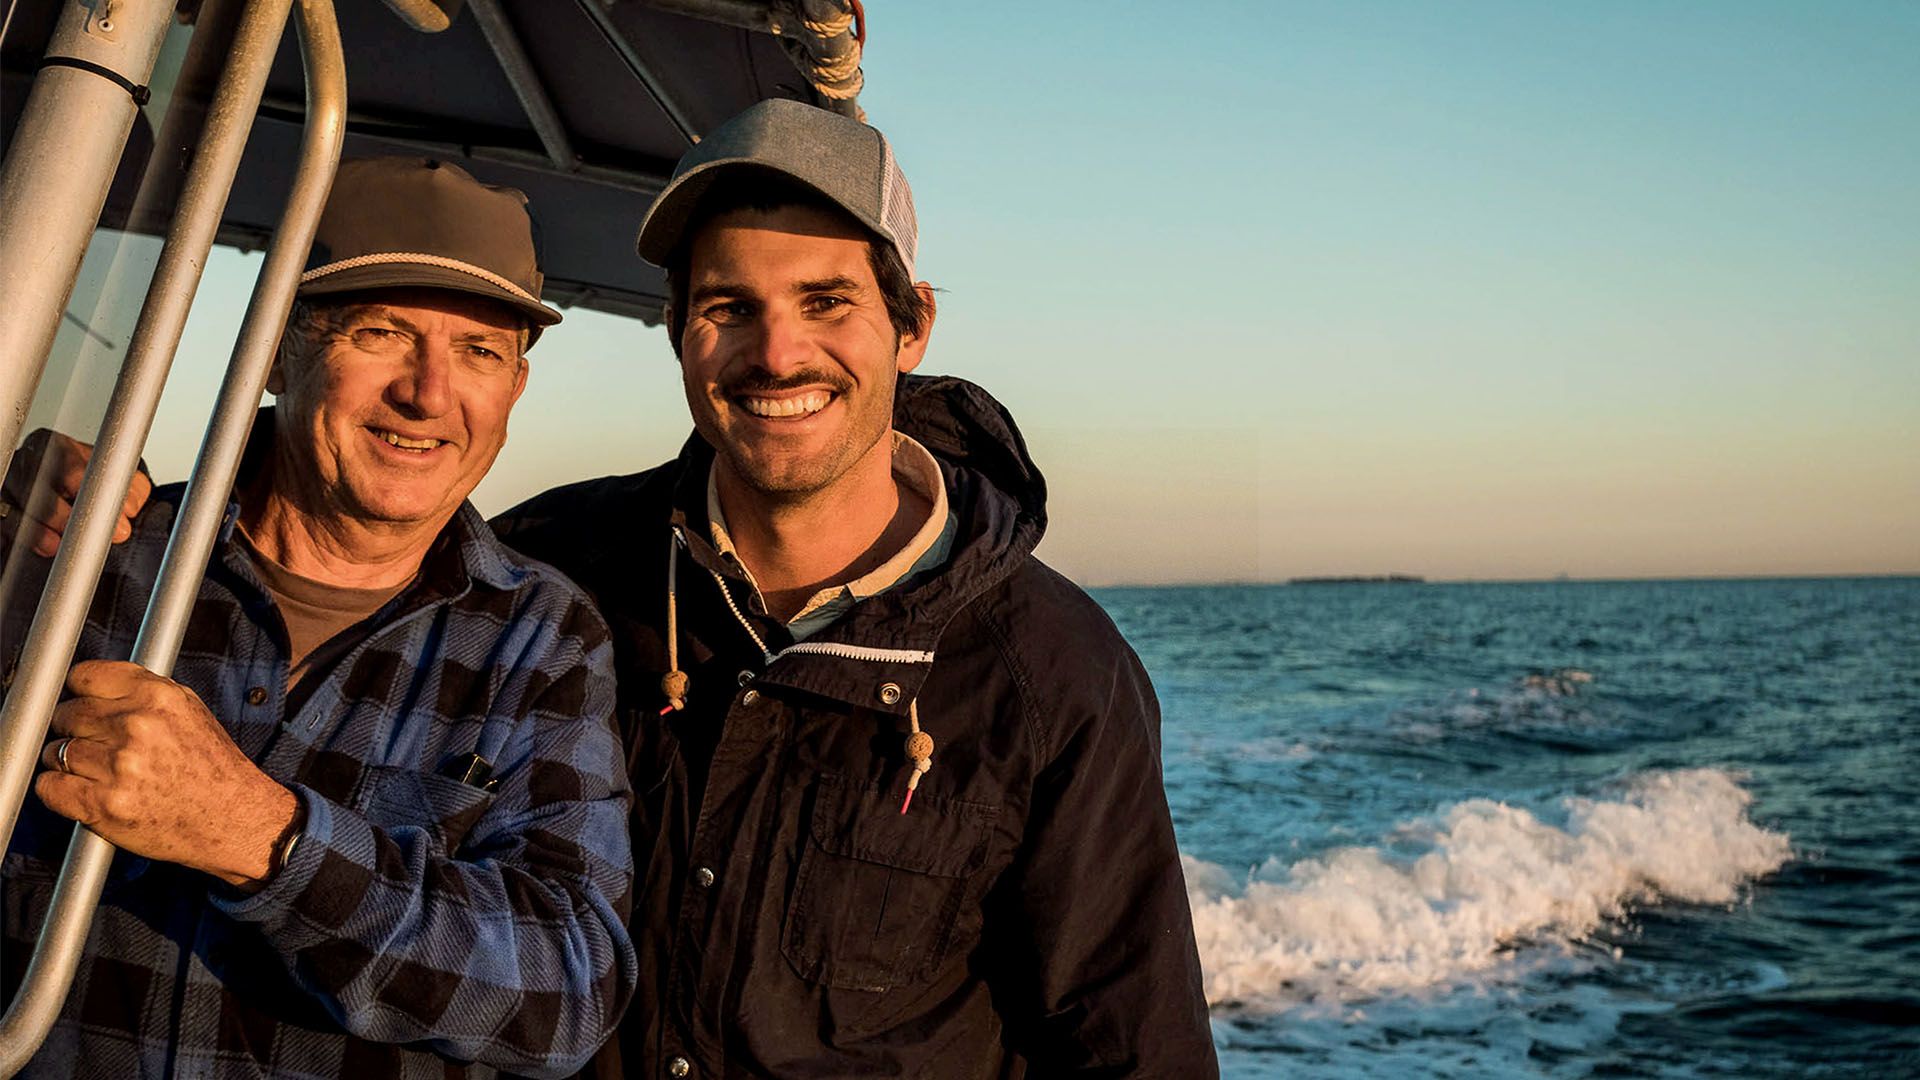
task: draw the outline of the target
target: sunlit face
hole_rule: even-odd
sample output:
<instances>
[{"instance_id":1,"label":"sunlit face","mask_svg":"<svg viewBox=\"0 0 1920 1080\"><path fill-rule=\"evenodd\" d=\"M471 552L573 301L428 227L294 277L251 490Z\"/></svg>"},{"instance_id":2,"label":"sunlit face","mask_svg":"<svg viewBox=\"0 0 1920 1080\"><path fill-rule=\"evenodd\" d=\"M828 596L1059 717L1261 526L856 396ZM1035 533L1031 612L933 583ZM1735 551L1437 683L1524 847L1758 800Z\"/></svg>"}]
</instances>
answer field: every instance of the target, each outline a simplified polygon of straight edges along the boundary
<instances>
[{"instance_id":1,"label":"sunlit face","mask_svg":"<svg viewBox=\"0 0 1920 1080\"><path fill-rule=\"evenodd\" d=\"M286 351L268 387L278 395L276 433L292 475L275 481L299 485L313 509L369 522L440 527L485 475L506 439L508 414L525 387L528 368L521 352L521 319L503 304L455 291L411 288L382 291L375 300L328 312L314 336Z\"/></svg>"},{"instance_id":2,"label":"sunlit face","mask_svg":"<svg viewBox=\"0 0 1920 1080\"><path fill-rule=\"evenodd\" d=\"M897 333L868 260L868 237L855 225L833 213L810 207L787 207L772 211L740 210L715 218L695 235L690 250L686 321L681 342L683 381L696 428L718 453L721 468L754 491L780 498L804 498L833 487L877 447L890 429L897 376L917 366L924 352L926 336Z\"/></svg>"}]
</instances>

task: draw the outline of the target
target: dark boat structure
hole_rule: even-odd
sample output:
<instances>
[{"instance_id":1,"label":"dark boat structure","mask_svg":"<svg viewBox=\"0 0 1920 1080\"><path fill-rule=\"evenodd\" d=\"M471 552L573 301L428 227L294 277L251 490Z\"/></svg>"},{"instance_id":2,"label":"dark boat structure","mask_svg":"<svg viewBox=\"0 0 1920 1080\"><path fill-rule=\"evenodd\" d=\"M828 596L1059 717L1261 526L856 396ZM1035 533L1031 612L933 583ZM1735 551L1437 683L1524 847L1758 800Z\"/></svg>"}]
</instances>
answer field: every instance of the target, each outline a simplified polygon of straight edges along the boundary
<instances>
[{"instance_id":1,"label":"dark boat structure","mask_svg":"<svg viewBox=\"0 0 1920 1080\"><path fill-rule=\"evenodd\" d=\"M418 154L456 163L484 181L525 190L536 216L549 301L656 322L665 291L659 273L633 254L634 228L675 161L701 134L758 99L790 97L858 116L865 15L859 0L9 0L0 26L0 296L0 473L10 464L48 364L75 341L115 352L118 374L64 541L0 706L0 850L11 836L109 547L119 505L136 468L212 244L266 252L132 658L160 675L170 672L314 228L341 155ZM16 1074L46 1037L68 991L114 849L79 828L26 979L0 1023L0 1077ZM106 336L67 308L91 242L116 235L165 237L126 340ZM0 604L33 603L8 593L0 566Z\"/></svg>"},{"instance_id":2,"label":"dark boat structure","mask_svg":"<svg viewBox=\"0 0 1920 1080\"><path fill-rule=\"evenodd\" d=\"M336 0L348 92L345 157L417 152L454 162L486 181L520 187L540 218L549 300L655 321L663 294L658 272L632 255L632 231L678 157L703 132L759 99L788 96L858 116L862 24L847 0L414 0ZM236 24L246 2L192 0L168 7L173 44L149 84L170 83L174 102L159 125L144 108L117 168L101 226L163 234L210 93L230 54ZM216 240L241 249L259 249L272 234L294 170L306 106L299 46L289 32L276 51ZM0 146L8 147L60 14L71 8L126 9L133 0L51 3L17 0L0 49ZM419 29L443 21L438 33Z\"/></svg>"}]
</instances>

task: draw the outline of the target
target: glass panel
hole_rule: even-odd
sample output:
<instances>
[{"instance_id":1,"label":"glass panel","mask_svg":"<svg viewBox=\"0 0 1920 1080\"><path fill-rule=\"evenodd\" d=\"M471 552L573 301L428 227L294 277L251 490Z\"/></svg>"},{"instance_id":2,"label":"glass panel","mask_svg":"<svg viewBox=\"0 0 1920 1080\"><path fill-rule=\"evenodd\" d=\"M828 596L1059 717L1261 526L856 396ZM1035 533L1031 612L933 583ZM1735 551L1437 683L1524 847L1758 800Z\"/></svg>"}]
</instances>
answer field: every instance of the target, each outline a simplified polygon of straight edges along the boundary
<instances>
[{"instance_id":1,"label":"glass panel","mask_svg":"<svg viewBox=\"0 0 1920 1080\"><path fill-rule=\"evenodd\" d=\"M176 91L192 52L193 26L176 22L169 32L150 82L151 95L137 118L101 220L125 227L98 228L91 238L60 323L39 386L25 412L24 443L37 446L36 429L52 429L91 444L96 438L163 244L156 234L170 219L183 161L176 148L192 146L206 102ZM0 635L0 685L10 681L21 643L20 634L38 601L47 562L14 542L31 489L35 454L19 453L12 462L5 490L7 518L0 522L0 613L11 632ZM7 3L0 50L0 152L10 148L11 133L33 79L59 4L22 2ZM175 147L175 152L156 152L156 146ZM168 140L156 140L155 132L168 132ZM15 408L19 402L0 402L0 407ZM35 512L47 512L47 505L36 503Z\"/></svg>"}]
</instances>

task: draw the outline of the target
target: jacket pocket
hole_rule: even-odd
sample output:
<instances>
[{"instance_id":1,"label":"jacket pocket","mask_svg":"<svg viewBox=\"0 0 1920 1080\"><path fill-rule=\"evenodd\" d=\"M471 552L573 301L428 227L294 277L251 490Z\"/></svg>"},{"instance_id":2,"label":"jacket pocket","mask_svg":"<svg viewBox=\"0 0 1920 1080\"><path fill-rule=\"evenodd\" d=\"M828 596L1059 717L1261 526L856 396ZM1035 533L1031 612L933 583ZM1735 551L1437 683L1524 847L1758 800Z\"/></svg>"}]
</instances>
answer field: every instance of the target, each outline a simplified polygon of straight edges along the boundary
<instances>
[{"instance_id":1,"label":"jacket pocket","mask_svg":"<svg viewBox=\"0 0 1920 1080\"><path fill-rule=\"evenodd\" d=\"M903 788L861 787L835 775L818 776L810 818L787 915L782 951L793 970L804 979L837 988L880 992L925 978L945 959L971 876L981 867L997 806L918 794L908 815L899 813Z\"/></svg>"},{"instance_id":2,"label":"jacket pocket","mask_svg":"<svg viewBox=\"0 0 1920 1080\"><path fill-rule=\"evenodd\" d=\"M449 777L393 766L373 766L368 768L360 802L362 811L371 823L387 830L413 827L427 831L439 849L449 855L456 853L467 834L493 802L493 793Z\"/></svg>"}]
</instances>

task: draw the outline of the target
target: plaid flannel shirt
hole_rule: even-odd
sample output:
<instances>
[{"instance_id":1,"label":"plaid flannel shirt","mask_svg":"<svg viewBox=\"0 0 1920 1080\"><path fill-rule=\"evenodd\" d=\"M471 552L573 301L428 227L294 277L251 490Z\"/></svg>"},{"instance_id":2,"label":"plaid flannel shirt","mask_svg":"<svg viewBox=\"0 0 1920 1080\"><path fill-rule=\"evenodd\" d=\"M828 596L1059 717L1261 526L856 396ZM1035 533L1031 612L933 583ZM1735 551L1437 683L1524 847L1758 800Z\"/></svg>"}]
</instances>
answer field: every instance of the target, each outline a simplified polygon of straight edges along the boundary
<instances>
[{"instance_id":1,"label":"plaid flannel shirt","mask_svg":"<svg viewBox=\"0 0 1920 1080\"><path fill-rule=\"evenodd\" d=\"M468 505L444 529L418 580L369 620L377 626L286 712L287 641L270 599L234 539L231 507L172 677L198 694L247 755L302 800L307 823L286 867L251 897L183 867L117 854L77 977L55 1029L25 1075L368 1077L571 1073L610 1035L636 983L635 952L623 922L633 877L626 825L630 792L610 714L615 696L608 631L584 595L552 568L506 551ZM126 658L182 494L178 487L157 491L128 542L116 548L95 598L77 658ZM0 969L9 998L18 986L72 828L30 796L4 864L4 950ZM0 616L0 663L16 659L39 583L27 580ZM491 791L449 776L472 753L493 763Z\"/></svg>"}]
</instances>

